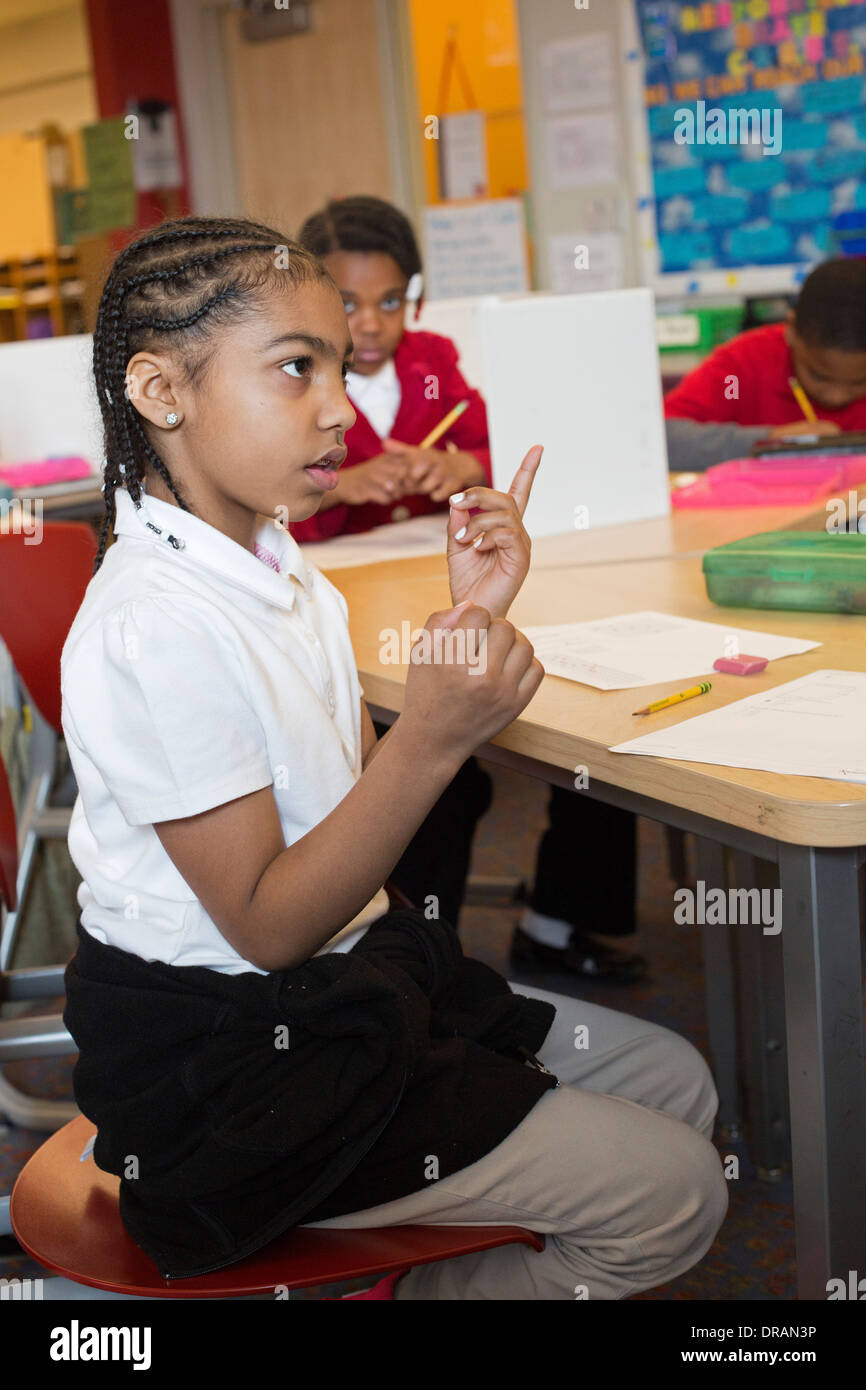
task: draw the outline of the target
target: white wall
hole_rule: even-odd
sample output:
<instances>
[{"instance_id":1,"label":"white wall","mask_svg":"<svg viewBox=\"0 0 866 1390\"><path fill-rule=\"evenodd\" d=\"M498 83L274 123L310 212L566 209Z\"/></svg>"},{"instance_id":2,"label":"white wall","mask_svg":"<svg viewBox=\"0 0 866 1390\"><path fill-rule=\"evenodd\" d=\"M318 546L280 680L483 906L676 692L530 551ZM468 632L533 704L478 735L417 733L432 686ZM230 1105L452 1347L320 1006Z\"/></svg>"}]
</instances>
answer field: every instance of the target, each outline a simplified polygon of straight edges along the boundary
<instances>
[{"instance_id":1,"label":"white wall","mask_svg":"<svg viewBox=\"0 0 866 1390\"><path fill-rule=\"evenodd\" d=\"M225 48L225 14L230 5L212 0L170 0L177 79L188 155L191 208L197 215L249 215L250 209L243 205L236 147L237 135L230 97L230 60ZM394 201L417 220L422 186L421 153L411 148L415 125L415 94L404 0L375 0L374 11L388 145L387 157ZM350 145L354 132L346 131L343 137Z\"/></svg>"},{"instance_id":2,"label":"white wall","mask_svg":"<svg viewBox=\"0 0 866 1390\"><path fill-rule=\"evenodd\" d=\"M517 0L520 32L525 118L530 160L530 189L536 250L536 275L539 289L551 289L549 238L554 235L567 235L588 246L592 263L592 233L619 229L624 235L624 286L642 284L636 241L637 234L632 174L636 159L633 124L628 118L628 93L624 57L629 37L632 0L592 0L589 9L578 10L567 0ZM542 67L542 51L547 42L607 33L613 46L614 64L613 104L617 126L618 166L607 179L584 187L560 191L552 187L548 165L547 126L549 113L546 107Z\"/></svg>"},{"instance_id":3,"label":"white wall","mask_svg":"<svg viewBox=\"0 0 866 1390\"><path fill-rule=\"evenodd\" d=\"M0 4L0 132L16 132L37 129L46 123L56 123L66 134L95 119L98 115L93 81L89 36L83 0L60 0L54 5L31 0L25 5L4 0Z\"/></svg>"}]
</instances>

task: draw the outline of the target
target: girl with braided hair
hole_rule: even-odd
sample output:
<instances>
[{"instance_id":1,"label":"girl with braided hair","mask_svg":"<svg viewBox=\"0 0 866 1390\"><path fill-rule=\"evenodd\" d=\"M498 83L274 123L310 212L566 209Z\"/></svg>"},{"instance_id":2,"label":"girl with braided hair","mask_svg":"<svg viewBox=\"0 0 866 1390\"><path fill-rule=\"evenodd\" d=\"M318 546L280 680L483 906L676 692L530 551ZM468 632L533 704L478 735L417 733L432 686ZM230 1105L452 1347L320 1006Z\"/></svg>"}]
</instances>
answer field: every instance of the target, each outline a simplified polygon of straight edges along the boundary
<instances>
[{"instance_id":1,"label":"girl with braided hair","mask_svg":"<svg viewBox=\"0 0 866 1390\"><path fill-rule=\"evenodd\" d=\"M430 693L471 674L465 667L413 667L409 718L385 740L368 777L359 775L375 741L352 662L342 598L302 558L286 524L315 515L346 457L344 435L356 418L344 390L352 345L339 293L317 259L272 229L244 220L186 218L145 234L120 253L104 285L94 338L94 374L105 430L105 514L93 580L63 653L70 742L98 760L81 781L105 759L100 797L121 839L127 825L175 821L144 837L156 876L170 859L199 894L176 939L164 910L148 944L164 959L194 958L206 939L216 969L284 968L292 958L304 959L353 921L349 940L386 905L381 884L442 783L443 767L401 783L406 804L373 854L361 835L349 833L340 882L322 902L317 871L352 825L375 825L405 756L398 753ZM459 598L474 605L446 622L480 626L477 604L488 600L498 623L527 572L529 545L515 497L480 489L480 514L452 547ZM526 700L542 675L527 641L507 625L497 631L493 671L437 703L432 740L447 767L481 728ZM297 749L261 741L269 720L282 721L279 707L267 715L249 705L247 663L272 663L293 657L292 683L306 682L306 704L318 690L318 708ZM116 906L121 874L109 894L104 867L79 818L70 843L100 880L98 891L85 875L85 928ZM242 872L212 883L207 862L225 824L226 841L257 847ZM279 774L295 783L286 830L311 836L285 856L271 785ZM251 652L247 589L291 615L269 609L264 630L276 647ZM298 874L309 886L295 896L296 939L277 908L281 885ZM208 815L196 831L187 820L231 797L251 799ZM204 743L215 731L220 714L229 743L218 755ZM532 454L518 477L526 490L539 459ZM149 728L155 762L135 753ZM505 675L498 655L501 642L515 648ZM300 768L319 784L299 792ZM280 624L300 638L301 661ZM457 720L473 694L466 730ZM111 691L120 697L115 707L101 704ZM120 540L105 552L111 526ZM133 934L114 920L120 940ZM125 781L109 762L124 763Z\"/></svg>"},{"instance_id":2,"label":"girl with braided hair","mask_svg":"<svg viewBox=\"0 0 866 1390\"><path fill-rule=\"evenodd\" d=\"M591 1297L619 1297L687 1267L706 1250L721 1216L725 1182L707 1134L716 1105L711 1079L698 1053L662 1029L534 989L515 994L497 973L463 956L453 928L408 908L390 910L383 884L413 833L471 751L509 724L533 697L544 674L527 640L505 618L528 569L529 544L522 520L541 450L529 451L507 495L476 485L454 500L447 547L453 608L429 616L427 649L462 631L464 659L412 663L399 720L378 742L358 684L343 598L303 557L285 524L314 515L337 478L355 416L344 389L352 345L340 294L319 261L272 229L244 220L185 218L141 236L119 255L104 286L94 340L94 376L105 428L105 519L96 568L62 653L63 725L78 789L68 847L81 876L78 948L66 972L66 1022L78 1047L75 1099L96 1128L93 1161L119 1177L120 1218L166 1279L206 1274L248 1256L295 1224L371 1225L502 1220L502 1212L537 1210L532 1226L557 1233L543 1251L513 1256L513 1247L389 1276L374 1298L572 1298L575 1279L585 1278ZM576 1024L590 1019L593 1051L574 1051ZM585 1071L589 1089L557 1083L554 1061L569 1082ZM613 1187L599 1145L617 1156ZM555 1050L537 1056L554 1022ZM464 655L483 646L483 666Z\"/></svg>"}]
</instances>

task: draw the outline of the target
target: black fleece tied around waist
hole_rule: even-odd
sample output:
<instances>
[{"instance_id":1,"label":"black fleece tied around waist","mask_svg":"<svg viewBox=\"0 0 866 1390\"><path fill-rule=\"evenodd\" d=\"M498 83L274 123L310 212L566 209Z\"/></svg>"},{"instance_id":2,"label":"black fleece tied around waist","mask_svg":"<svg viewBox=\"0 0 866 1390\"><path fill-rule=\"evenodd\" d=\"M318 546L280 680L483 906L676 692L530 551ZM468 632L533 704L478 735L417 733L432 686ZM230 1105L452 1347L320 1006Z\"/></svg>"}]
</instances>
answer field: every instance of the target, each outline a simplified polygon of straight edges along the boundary
<instances>
[{"instance_id":1,"label":"black fleece tied around waist","mask_svg":"<svg viewBox=\"0 0 866 1390\"><path fill-rule=\"evenodd\" d=\"M149 961L98 941L78 926L78 949L66 971L67 1002L64 1019L79 1049L73 1084L78 1106L98 1129L93 1158L101 1169L120 1176L120 1215L128 1232L167 1278L190 1277L227 1266L260 1248L288 1228L400 1198L475 1162L502 1142L557 1080L534 1059L556 1015L552 1004L512 993L506 981L483 963L464 957L454 929L403 908L381 917L351 951L314 957L295 970L234 975Z\"/></svg>"}]
</instances>

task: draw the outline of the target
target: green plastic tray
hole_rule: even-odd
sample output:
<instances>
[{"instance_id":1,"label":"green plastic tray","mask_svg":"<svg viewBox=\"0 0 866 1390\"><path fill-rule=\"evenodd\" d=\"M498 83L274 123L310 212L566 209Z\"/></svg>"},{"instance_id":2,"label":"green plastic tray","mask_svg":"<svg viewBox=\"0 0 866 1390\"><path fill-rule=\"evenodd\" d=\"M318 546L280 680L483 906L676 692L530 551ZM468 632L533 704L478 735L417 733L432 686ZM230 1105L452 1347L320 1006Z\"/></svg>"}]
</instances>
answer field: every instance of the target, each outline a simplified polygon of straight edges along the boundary
<instances>
[{"instance_id":1,"label":"green plastic tray","mask_svg":"<svg viewBox=\"0 0 866 1390\"><path fill-rule=\"evenodd\" d=\"M866 613L866 536L855 532L828 533L824 532L774 531L747 537L716 548L704 554L703 565L708 597L720 606L853 613Z\"/></svg>"}]
</instances>

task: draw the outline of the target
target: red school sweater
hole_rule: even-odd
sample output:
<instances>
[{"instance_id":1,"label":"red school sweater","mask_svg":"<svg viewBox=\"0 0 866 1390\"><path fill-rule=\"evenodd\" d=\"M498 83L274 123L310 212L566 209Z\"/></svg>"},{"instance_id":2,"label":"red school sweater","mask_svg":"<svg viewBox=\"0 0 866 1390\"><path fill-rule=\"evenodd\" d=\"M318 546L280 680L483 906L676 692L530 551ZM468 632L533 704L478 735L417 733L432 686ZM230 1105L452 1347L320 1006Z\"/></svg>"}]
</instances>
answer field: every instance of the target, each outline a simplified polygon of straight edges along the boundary
<instances>
[{"instance_id":1,"label":"red school sweater","mask_svg":"<svg viewBox=\"0 0 866 1390\"><path fill-rule=\"evenodd\" d=\"M790 351L785 341L785 324L774 324L745 332L717 348L700 366L690 373L665 397L665 415L669 418L688 418L696 421L770 427L791 423L803 417L791 390L788 379L795 374ZM841 409L831 410L812 402L817 418L836 422L843 432L866 430L866 396Z\"/></svg>"},{"instance_id":2,"label":"red school sweater","mask_svg":"<svg viewBox=\"0 0 866 1390\"><path fill-rule=\"evenodd\" d=\"M458 367L458 352L451 339L428 332L405 332L393 358L402 396L391 434L392 439L417 446L454 406L467 399L471 404L437 445L443 449L448 441L477 457L484 470L488 487L492 484L486 410L481 394L467 384ZM325 540L339 534L362 532L392 521L447 510L448 502L433 503L426 494L405 495L386 507L372 502L360 506L338 505L289 526L290 532L299 543ZM383 441L356 405L357 421L344 437L349 452L340 472L383 453Z\"/></svg>"}]
</instances>

